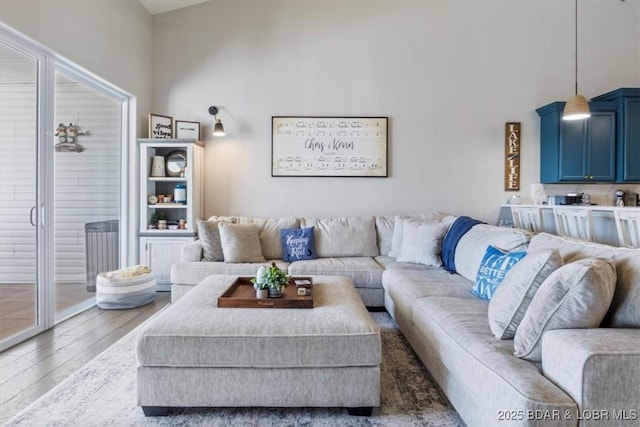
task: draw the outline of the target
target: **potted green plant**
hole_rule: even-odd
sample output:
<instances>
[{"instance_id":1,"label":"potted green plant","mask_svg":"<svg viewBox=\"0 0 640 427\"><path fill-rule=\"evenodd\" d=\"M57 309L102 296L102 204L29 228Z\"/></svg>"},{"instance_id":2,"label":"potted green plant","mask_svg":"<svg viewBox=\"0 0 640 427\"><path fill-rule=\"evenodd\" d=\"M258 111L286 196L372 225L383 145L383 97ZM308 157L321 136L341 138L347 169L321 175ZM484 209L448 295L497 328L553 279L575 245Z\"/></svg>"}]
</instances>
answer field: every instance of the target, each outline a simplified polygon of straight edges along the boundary
<instances>
[{"instance_id":1,"label":"potted green plant","mask_svg":"<svg viewBox=\"0 0 640 427\"><path fill-rule=\"evenodd\" d=\"M283 271L278 268L273 261L270 267L261 266L258 270L256 277L251 279L251 283L253 283L257 293L257 298L261 298L258 292L268 290L268 297L273 298L282 297L282 289L287 286L291 278Z\"/></svg>"},{"instance_id":2,"label":"potted green plant","mask_svg":"<svg viewBox=\"0 0 640 427\"><path fill-rule=\"evenodd\" d=\"M158 228L158 221L162 220L166 220L166 216L164 212L156 210L152 215L150 220L151 224Z\"/></svg>"}]
</instances>

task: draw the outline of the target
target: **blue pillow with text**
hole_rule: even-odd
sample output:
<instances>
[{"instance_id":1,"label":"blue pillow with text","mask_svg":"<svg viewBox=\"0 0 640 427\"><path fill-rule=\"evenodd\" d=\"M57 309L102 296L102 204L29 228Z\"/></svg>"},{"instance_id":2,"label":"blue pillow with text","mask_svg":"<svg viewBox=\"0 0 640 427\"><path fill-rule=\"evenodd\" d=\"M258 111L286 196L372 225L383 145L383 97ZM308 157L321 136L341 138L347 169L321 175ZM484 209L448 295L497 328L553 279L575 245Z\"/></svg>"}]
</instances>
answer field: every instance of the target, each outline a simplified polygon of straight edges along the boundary
<instances>
[{"instance_id":1,"label":"blue pillow with text","mask_svg":"<svg viewBox=\"0 0 640 427\"><path fill-rule=\"evenodd\" d=\"M303 260L316 259L317 257L315 246L314 231L314 227L307 227L309 228L295 229L281 229L281 239L283 250L283 261L289 262Z\"/></svg>"},{"instance_id":2,"label":"blue pillow with text","mask_svg":"<svg viewBox=\"0 0 640 427\"><path fill-rule=\"evenodd\" d=\"M488 246L477 273L475 284L471 292L475 295L483 299L488 300L492 298L495 291L502 282L508 271L519 261L526 255L526 252L505 252L492 246Z\"/></svg>"}]
</instances>

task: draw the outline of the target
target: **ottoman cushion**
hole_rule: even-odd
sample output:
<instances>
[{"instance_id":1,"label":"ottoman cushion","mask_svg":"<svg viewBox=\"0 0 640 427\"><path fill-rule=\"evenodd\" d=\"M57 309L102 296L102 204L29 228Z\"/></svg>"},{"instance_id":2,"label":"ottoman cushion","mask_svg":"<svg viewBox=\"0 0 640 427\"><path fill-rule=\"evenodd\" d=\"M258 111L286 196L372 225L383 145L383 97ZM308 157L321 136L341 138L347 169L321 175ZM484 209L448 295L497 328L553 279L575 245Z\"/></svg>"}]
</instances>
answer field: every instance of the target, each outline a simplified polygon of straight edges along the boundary
<instances>
[{"instance_id":1,"label":"ottoman cushion","mask_svg":"<svg viewBox=\"0 0 640 427\"><path fill-rule=\"evenodd\" d=\"M148 323L138 338L138 364L143 366L192 367L230 367L275 368L376 366L381 363L381 345L378 327L369 315L357 292L347 277L314 276L314 309L234 308L217 308L217 298L234 280L236 276L209 276L182 298Z\"/></svg>"}]
</instances>

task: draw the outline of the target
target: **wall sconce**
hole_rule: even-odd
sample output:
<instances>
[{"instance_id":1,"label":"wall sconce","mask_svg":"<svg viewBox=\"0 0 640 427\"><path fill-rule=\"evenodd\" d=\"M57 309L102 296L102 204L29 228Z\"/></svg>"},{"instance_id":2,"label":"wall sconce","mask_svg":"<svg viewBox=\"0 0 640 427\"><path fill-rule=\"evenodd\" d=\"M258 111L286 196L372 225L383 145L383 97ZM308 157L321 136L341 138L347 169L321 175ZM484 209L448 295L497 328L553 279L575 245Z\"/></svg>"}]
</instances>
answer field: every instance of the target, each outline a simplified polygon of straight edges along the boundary
<instances>
[{"instance_id":1,"label":"wall sconce","mask_svg":"<svg viewBox=\"0 0 640 427\"><path fill-rule=\"evenodd\" d=\"M223 124L219 118L217 118L218 108L214 106L210 106L208 110L208 111L210 115L214 116L214 122L213 135L216 136L225 136L226 134L224 130Z\"/></svg>"}]
</instances>

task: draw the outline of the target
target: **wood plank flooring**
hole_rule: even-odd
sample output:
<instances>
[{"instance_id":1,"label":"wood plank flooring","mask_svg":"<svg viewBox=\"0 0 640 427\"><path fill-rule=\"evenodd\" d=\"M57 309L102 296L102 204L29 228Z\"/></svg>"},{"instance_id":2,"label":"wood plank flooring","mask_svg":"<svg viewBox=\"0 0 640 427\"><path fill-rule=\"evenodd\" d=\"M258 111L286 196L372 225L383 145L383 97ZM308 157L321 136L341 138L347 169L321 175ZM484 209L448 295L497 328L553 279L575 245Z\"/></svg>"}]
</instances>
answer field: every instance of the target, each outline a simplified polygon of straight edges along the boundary
<instances>
[{"instance_id":1,"label":"wood plank flooring","mask_svg":"<svg viewBox=\"0 0 640 427\"><path fill-rule=\"evenodd\" d=\"M157 293L156 301L146 306L127 310L102 310L95 307L66 320L46 331L26 341L0 353L0 425L6 421L91 360L145 320L170 303L170 292Z\"/></svg>"},{"instance_id":2,"label":"wood plank flooring","mask_svg":"<svg viewBox=\"0 0 640 427\"><path fill-rule=\"evenodd\" d=\"M12 284L3 282L0 286L0 339L4 339L11 336L36 324L36 285L32 283ZM70 307L87 300L95 297L95 292L87 292L85 283L56 283L54 286L54 293L55 313L59 313Z\"/></svg>"}]
</instances>

